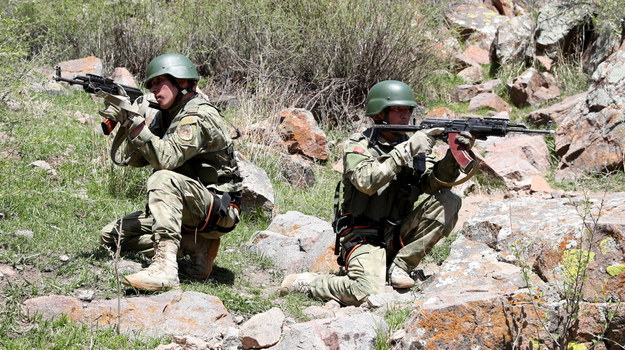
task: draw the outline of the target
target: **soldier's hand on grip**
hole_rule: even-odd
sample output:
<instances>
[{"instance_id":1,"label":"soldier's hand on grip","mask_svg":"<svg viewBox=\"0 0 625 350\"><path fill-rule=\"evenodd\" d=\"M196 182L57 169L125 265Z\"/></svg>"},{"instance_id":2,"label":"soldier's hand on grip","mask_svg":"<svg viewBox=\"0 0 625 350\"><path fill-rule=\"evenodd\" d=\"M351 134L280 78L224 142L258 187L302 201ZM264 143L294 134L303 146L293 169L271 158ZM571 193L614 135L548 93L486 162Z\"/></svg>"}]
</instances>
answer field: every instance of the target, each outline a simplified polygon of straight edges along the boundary
<instances>
[{"instance_id":1,"label":"soldier's hand on grip","mask_svg":"<svg viewBox=\"0 0 625 350\"><path fill-rule=\"evenodd\" d=\"M471 149L472 149L473 146L475 142L475 138L471 133L467 131L462 131L456 138L456 142L461 145L464 146L467 151Z\"/></svg>"},{"instance_id":2,"label":"soldier's hand on grip","mask_svg":"<svg viewBox=\"0 0 625 350\"><path fill-rule=\"evenodd\" d=\"M120 123L124 123L128 119L128 115L127 111L124 107L132 104L127 94L124 89L120 87L118 90L119 95L115 95L104 93L98 93L97 95L104 98L105 109L98 111L100 115L105 118L114 120Z\"/></svg>"}]
</instances>

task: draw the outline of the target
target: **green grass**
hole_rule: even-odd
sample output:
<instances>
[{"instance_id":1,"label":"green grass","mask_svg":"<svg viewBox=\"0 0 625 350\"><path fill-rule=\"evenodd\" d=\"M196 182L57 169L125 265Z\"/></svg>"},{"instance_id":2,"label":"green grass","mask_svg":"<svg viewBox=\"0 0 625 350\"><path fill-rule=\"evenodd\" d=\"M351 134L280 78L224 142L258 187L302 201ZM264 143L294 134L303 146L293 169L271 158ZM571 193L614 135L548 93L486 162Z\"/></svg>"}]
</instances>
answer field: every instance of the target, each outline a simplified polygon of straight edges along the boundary
<instances>
[{"instance_id":1,"label":"green grass","mask_svg":"<svg viewBox=\"0 0 625 350\"><path fill-rule=\"evenodd\" d=\"M85 325L79 325L70 323L66 318L62 317L52 321L45 321L39 320L33 323L32 327L28 331L26 336L10 338L4 337L0 338L0 348L7 350L38 349L44 350L53 349L63 350L70 349L153 349L168 339L166 338L155 338L137 337L131 338L124 336L118 335L114 329L110 329L95 330Z\"/></svg>"},{"instance_id":2,"label":"green grass","mask_svg":"<svg viewBox=\"0 0 625 350\"><path fill-rule=\"evenodd\" d=\"M379 331L376 339L375 348L377 350L386 350L391 349L389 342L390 338L394 332L402 328L410 315L411 311L411 307L407 305L397 306L389 308L385 313L384 318L388 326L388 332L383 332Z\"/></svg>"}]
</instances>

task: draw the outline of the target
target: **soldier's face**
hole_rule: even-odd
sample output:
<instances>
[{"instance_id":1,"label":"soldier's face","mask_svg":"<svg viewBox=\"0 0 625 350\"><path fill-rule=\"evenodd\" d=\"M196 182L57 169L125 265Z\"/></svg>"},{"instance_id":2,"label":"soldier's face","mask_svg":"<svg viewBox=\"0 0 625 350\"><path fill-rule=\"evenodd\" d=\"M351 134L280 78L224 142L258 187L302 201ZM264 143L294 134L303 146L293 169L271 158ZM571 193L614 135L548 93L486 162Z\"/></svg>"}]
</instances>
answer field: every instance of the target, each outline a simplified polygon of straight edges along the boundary
<instances>
[{"instance_id":1,"label":"soldier's face","mask_svg":"<svg viewBox=\"0 0 625 350\"><path fill-rule=\"evenodd\" d=\"M406 125L409 123L412 112L411 107L405 106L394 106L392 107L388 107L388 124L393 125ZM406 134L403 132L381 132L382 136L388 140L392 142L397 141L401 135ZM381 121L384 117L384 112L374 118Z\"/></svg>"},{"instance_id":2,"label":"soldier's face","mask_svg":"<svg viewBox=\"0 0 625 350\"><path fill-rule=\"evenodd\" d=\"M154 94L157 101L161 109L166 110L173 106L175 99L175 97L178 93L178 89L172 84L171 80L163 75L153 78L150 82L150 91Z\"/></svg>"},{"instance_id":3,"label":"soldier's face","mask_svg":"<svg viewBox=\"0 0 625 350\"><path fill-rule=\"evenodd\" d=\"M394 106L388 108L389 113L388 116L388 123L392 125L408 125L412 111L410 107L406 106Z\"/></svg>"}]
</instances>

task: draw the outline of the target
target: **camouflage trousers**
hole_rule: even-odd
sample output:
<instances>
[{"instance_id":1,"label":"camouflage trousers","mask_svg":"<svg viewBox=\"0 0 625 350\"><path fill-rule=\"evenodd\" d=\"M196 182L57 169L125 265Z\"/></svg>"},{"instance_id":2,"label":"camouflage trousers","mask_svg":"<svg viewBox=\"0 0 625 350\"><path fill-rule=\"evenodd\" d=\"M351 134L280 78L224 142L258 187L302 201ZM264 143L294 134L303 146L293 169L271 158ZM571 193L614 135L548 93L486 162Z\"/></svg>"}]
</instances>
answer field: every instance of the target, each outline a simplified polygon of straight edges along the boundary
<instances>
[{"instance_id":1,"label":"camouflage trousers","mask_svg":"<svg viewBox=\"0 0 625 350\"><path fill-rule=\"evenodd\" d=\"M173 239L179 247L183 232L182 226L191 227L197 227L206 216L212 202L219 197L207 189L199 182L188 177L169 170L159 170L152 174L147 182L149 214L144 211L137 211L110 223L101 230L100 240L101 244L114 250L119 239L122 252L141 252L149 256L153 255L153 243L165 239ZM218 222L219 227L228 228L232 227L238 222L239 210L230 205L225 217ZM196 233L208 239L218 239L225 233L220 231L198 232Z\"/></svg>"},{"instance_id":2,"label":"camouflage trousers","mask_svg":"<svg viewBox=\"0 0 625 350\"><path fill-rule=\"evenodd\" d=\"M397 252L392 261L407 272L416 268L425 255L429 253L437 242L442 238L449 235L457 223L458 215L461 205L461 199L448 189L442 189L431 195L418 205L402 222L399 230L399 234L403 242L403 247ZM385 286L387 271L387 254L394 254L383 247L368 244L364 244L355 248L348 258L346 265L347 275L341 276L328 274L317 277L311 283L311 291L314 296L324 300L334 300L345 305L360 305L370 295L382 292ZM390 237L385 240L390 241Z\"/></svg>"}]
</instances>

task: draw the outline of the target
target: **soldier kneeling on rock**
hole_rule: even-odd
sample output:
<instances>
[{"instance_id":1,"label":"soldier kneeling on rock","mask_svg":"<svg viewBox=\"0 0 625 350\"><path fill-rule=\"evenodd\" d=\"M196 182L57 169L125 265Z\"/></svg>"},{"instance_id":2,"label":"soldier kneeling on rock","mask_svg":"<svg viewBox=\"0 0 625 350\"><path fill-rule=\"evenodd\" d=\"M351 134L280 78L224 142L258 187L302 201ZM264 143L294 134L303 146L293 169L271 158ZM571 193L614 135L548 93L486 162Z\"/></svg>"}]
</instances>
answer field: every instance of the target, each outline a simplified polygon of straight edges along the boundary
<instances>
[{"instance_id":1,"label":"soldier kneeling on rock","mask_svg":"<svg viewBox=\"0 0 625 350\"><path fill-rule=\"evenodd\" d=\"M122 252L129 251L141 252L154 258L150 266L136 273L124 277L122 283L142 290L157 291L179 287L177 256L188 254L192 263L183 272L191 278L204 279L209 276L220 245L220 237L233 229L239 220L239 205L242 187L242 182L234 152L233 143L228 135L224 120L217 110L196 92L196 86L199 76L193 63L186 56L172 53L156 57L147 65L145 85L154 95L160 109L151 124L146 124L143 113L131 115L123 108L129 104L120 96L105 97L106 109L100 114L120 124L118 134L125 133L124 164L132 166L152 166L154 171L147 181L148 204L145 211L138 211L111 223L101 230L101 243L114 250L119 244ZM140 97L133 105L146 103ZM134 108L136 112L147 108Z\"/></svg>"},{"instance_id":2,"label":"soldier kneeling on rock","mask_svg":"<svg viewBox=\"0 0 625 350\"><path fill-rule=\"evenodd\" d=\"M294 291L308 293L323 300L334 300L344 305L359 305L366 301L368 296L382 292L386 281L394 288L412 288L415 283L410 274L440 239L450 234L457 221L462 200L449 189L459 174L459 166L449 150L441 161L430 155L435 141L434 136L441 134L443 130L439 128L419 131L409 136L401 132L378 131L370 128L363 132L351 135L345 149L343 161L344 171L342 179L343 191L343 201L334 223L335 229L340 236L339 262L346 270L346 275L306 273L288 275L281 284L281 294ZM404 82L390 80L374 84L367 96L366 115L372 117L376 124L405 125L409 123L413 109L417 106L412 89ZM464 131L456 140L468 150L473 146L474 136ZM427 196L415 207L415 202L423 195Z\"/></svg>"}]
</instances>

